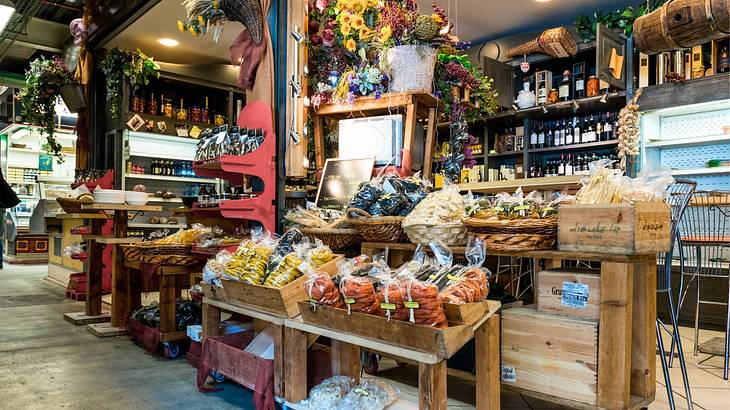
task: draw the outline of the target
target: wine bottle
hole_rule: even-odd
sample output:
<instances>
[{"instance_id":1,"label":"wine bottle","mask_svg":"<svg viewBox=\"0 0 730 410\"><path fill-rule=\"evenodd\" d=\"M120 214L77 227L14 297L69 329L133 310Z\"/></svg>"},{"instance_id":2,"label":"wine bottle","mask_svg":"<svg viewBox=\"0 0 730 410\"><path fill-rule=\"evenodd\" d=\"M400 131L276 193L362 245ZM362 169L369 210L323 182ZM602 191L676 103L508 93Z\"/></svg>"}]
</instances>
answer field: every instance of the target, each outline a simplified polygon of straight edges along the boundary
<instances>
[{"instance_id":1,"label":"wine bottle","mask_svg":"<svg viewBox=\"0 0 730 410\"><path fill-rule=\"evenodd\" d=\"M577 144L581 143L582 139L582 131L580 125L580 119L576 117L574 117L574 126L572 138L572 144Z\"/></svg>"},{"instance_id":2,"label":"wine bottle","mask_svg":"<svg viewBox=\"0 0 730 410\"><path fill-rule=\"evenodd\" d=\"M543 128L543 123L540 123L540 127L538 137L538 148L544 148L545 140L545 132Z\"/></svg>"},{"instance_id":3,"label":"wine bottle","mask_svg":"<svg viewBox=\"0 0 730 410\"><path fill-rule=\"evenodd\" d=\"M559 98L563 101L567 101L570 97L570 76L571 74L569 70L564 70L563 77L559 87Z\"/></svg>"},{"instance_id":4,"label":"wine bottle","mask_svg":"<svg viewBox=\"0 0 730 410\"><path fill-rule=\"evenodd\" d=\"M533 149L537 147L538 143L538 135L535 127L534 126L531 134L530 137L530 146L529 144L530 149Z\"/></svg>"},{"instance_id":5,"label":"wine bottle","mask_svg":"<svg viewBox=\"0 0 730 410\"><path fill-rule=\"evenodd\" d=\"M560 175L565 175L565 160L563 154L561 154L561 158L558 166L558 170L557 174Z\"/></svg>"},{"instance_id":6,"label":"wine bottle","mask_svg":"<svg viewBox=\"0 0 730 410\"><path fill-rule=\"evenodd\" d=\"M576 73L574 78L575 80L575 87L574 98L576 99L580 99L584 98L585 94L584 77L583 71Z\"/></svg>"},{"instance_id":7,"label":"wine bottle","mask_svg":"<svg viewBox=\"0 0 730 410\"><path fill-rule=\"evenodd\" d=\"M573 175L574 173L574 159L572 155L573 154L568 154L568 157L565 168L565 175Z\"/></svg>"}]
</instances>

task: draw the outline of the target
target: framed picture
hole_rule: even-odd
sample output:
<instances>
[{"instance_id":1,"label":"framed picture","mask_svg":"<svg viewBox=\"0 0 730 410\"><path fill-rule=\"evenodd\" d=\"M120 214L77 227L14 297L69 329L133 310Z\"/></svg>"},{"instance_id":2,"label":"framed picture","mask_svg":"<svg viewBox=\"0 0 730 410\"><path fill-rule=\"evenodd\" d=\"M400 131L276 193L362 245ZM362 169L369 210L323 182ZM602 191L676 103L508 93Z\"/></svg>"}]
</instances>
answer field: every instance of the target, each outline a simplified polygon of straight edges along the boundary
<instances>
[{"instance_id":1,"label":"framed picture","mask_svg":"<svg viewBox=\"0 0 730 410\"><path fill-rule=\"evenodd\" d=\"M146 124L145 120L137 114L135 114L127 123L128 127L134 131L138 131L140 128Z\"/></svg>"}]
</instances>

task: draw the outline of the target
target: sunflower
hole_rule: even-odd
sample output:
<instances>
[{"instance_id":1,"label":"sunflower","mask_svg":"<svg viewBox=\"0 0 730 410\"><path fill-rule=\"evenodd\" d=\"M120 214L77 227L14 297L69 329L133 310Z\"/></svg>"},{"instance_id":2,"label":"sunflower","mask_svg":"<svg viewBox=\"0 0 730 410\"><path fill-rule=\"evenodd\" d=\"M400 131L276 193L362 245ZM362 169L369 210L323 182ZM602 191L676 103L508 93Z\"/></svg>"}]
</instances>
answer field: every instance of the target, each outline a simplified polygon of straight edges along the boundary
<instances>
[{"instance_id":1,"label":"sunflower","mask_svg":"<svg viewBox=\"0 0 730 410\"><path fill-rule=\"evenodd\" d=\"M361 30L366 27L365 26L364 21L362 17L358 15L352 17L352 27L360 31Z\"/></svg>"},{"instance_id":2,"label":"sunflower","mask_svg":"<svg viewBox=\"0 0 730 410\"><path fill-rule=\"evenodd\" d=\"M341 13L339 19L341 23L346 24L350 24L353 16L349 13L347 12Z\"/></svg>"},{"instance_id":3,"label":"sunflower","mask_svg":"<svg viewBox=\"0 0 730 410\"><path fill-rule=\"evenodd\" d=\"M391 27L388 25L381 28L380 33L378 40L380 43L384 43L388 41L391 37L392 35L392 31Z\"/></svg>"},{"instance_id":4,"label":"sunflower","mask_svg":"<svg viewBox=\"0 0 730 410\"><path fill-rule=\"evenodd\" d=\"M341 9L350 10L353 8L353 0L338 0L338 5L339 5Z\"/></svg>"},{"instance_id":5,"label":"sunflower","mask_svg":"<svg viewBox=\"0 0 730 410\"><path fill-rule=\"evenodd\" d=\"M434 13L431 15L431 19L440 24L441 23L443 23L443 19L442 18L439 14Z\"/></svg>"},{"instance_id":6,"label":"sunflower","mask_svg":"<svg viewBox=\"0 0 730 410\"><path fill-rule=\"evenodd\" d=\"M356 46L357 46L356 42L354 39L350 38L351 39L346 40L344 44L345 47L348 51L353 52L356 50Z\"/></svg>"},{"instance_id":7,"label":"sunflower","mask_svg":"<svg viewBox=\"0 0 730 410\"><path fill-rule=\"evenodd\" d=\"M177 25L178 29L180 32L184 32L186 29L185 25L182 21L178 20Z\"/></svg>"},{"instance_id":8,"label":"sunflower","mask_svg":"<svg viewBox=\"0 0 730 410\"><path fill-rule=\"evenodd\" d=\"M351 10L357 14L361 15L365 10L367 7L367 0L352 0Z\"/></svg>"},{"instance_id":9,"label":"sunflower","mask_svg":"<svg viewBox=\"0 0 730 410\"><path fill-rule=\"evenodd\" d=\"M351 27L350 24L344 24L344 23L340 25L340 32L341 32L343 36L345 36L349 35L351 31Z\"/></svg>"}]
</instances>

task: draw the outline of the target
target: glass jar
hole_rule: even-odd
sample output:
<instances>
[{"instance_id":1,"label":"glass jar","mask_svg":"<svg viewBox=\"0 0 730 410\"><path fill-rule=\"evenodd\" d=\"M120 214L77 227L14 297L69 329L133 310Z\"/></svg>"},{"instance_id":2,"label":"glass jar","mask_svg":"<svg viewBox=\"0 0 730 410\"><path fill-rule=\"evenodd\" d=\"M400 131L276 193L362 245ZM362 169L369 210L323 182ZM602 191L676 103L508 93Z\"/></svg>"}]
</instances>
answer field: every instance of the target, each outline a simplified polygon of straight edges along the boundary
<instances>
[{"instance_id":1,"label":"glass jar","mask_svg":"<svg viewBox=\"0 0 730 410\"><path fill-rule=\"evenodd\" d=\"M141 99L138 95L134 95L132 98L131 104L130 108L132 112L140 112L139 109L141 101Z\"/></svg>"},{"instance_id":2,"label":"glass jar","mask_svg":"<svg viewBox=\"0 0 730 410\"><path fill-rule=\"evenodd\" d=\"M147 113L154 115L157 115L158 111L157 108L157 101L153 96L148 100L147 105Z\"/></svg>"},{"instance_id":3,"label":"glass jar","mask_svg":"<svg viewBox=\"0 0 730 410\"><path fill-rule=\"evenodd\" d=\"M220 126L225 124L225 118L221 115L217 114L219 115L215 115L214 120L214 125L216 126Z\"/></svg>"},{"instance_id":4,"label":"glass jar","mask_svg":"<svg viewBox=\"0 0 730 410\"><path fill-rule=\"evenodd\" d=\"M208 110L208 108L202 107L201 110L200 117L201 115L201 122L207 123L209 124L210 122Z\"/></svg>"},{"instance_id":5,"label":"glass jar","mask_svg":"<svg viewBox=\"0 0 730 410\"><path fill-rule=\"evenodd\" d=\"M163 107L164 112L164 116L168 118L173 118L173 108L172 103L168 102L164 104L164 109Z\"/></svg>"},{"instance_id":6,"label":"glass jar","mask_svg":"<svg viewBox=\"0 0 730 410\"><path fill-rule=\"evenodd\" d=\"M586 95L587 97L591 97L599 95L600 91L600 82L596 76L590 76L587 82L586 87Z\"/></svg>"},{"instance_id":7,"label":"glass jar","mask_svg":"<svg viewBox=\"0 0 730 410\"><path fill-rule=\"evenodd\" d=\"M202 122L201 115L201 110L198 106L193 106L191 109L191 121L196 122Z\"/></svg>"},{"instance_id":8,"label":"glass jar","mask_svg":"<svg viewBox=\"0 0 730 410\"><path fill-rule=\"evenodd\" d=\"M559 95L558 91L554 88L552 88L549 93L548 96L548 103L551 104L557 103L559 100Z\"/></svg>"},{"instance_id":9,"label":"glass jar","mask_svg":"<svg viewBox=\"0 0 730 410\"><path fill-rule=\"evenodd\" d=\"M181 108L177 110L176 115L176 119L180 121L184 121L187 120L188 114L186 109L182 108Z\"/></svg>"}]
</instances>

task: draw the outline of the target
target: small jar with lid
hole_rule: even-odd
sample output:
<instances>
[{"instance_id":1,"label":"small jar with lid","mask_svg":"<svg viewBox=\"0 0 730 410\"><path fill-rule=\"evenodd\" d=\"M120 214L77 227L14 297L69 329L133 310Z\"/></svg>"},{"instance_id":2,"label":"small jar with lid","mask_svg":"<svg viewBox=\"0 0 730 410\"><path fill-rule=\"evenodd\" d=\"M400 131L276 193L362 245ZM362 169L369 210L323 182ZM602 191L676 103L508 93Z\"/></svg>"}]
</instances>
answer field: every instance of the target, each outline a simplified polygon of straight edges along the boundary
<instances>
[{"instance_id":1,"label":"small jar with lid","mask_svg":"<svg viewBox=\"0 0 730 410\"><path fill-rule=\"evenodd\" d=\"M551 104L557 103L559 100L559 94L557 90L558 89L552 88L549 93L548 96L548 103Z\"/></svg>"},{"instance_id":2,"label":"small jar with lid","mask_svg":"<svg viewBox=\"0 0 730 410\"><path fill-rule=\"evenodd\" d=\"M173 107L171 102L166 102L164 105L163 112L164 110L164 116L167 118L173 118L174 114L173 113Z\"/></svg>"},{"instance_id":3,"label":"small jar with lid","mask_svg":"<svg viewBox=\"0 0 730 410\"><path fill-rule=\"evenodd\" d=\"M600 91L600 82L596 76L590 76L586 84L586 95L587 97L591 97L599 95Z\"/></svg>"}]
</instances>

